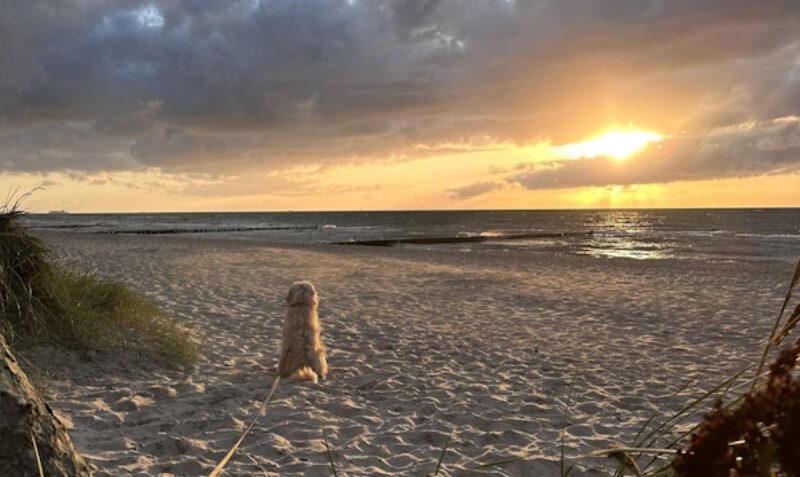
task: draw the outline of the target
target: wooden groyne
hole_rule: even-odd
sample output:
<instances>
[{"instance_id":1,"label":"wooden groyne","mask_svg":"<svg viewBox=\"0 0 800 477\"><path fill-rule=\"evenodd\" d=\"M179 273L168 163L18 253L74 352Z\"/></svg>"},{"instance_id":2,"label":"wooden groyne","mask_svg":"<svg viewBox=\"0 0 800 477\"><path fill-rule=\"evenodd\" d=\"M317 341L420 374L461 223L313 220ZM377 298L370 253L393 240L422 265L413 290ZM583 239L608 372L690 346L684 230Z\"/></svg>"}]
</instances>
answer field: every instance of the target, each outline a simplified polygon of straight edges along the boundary
<instances>
[{"instance_id":1,"label":"wooden groyne","mask_svg":"<svg viewBox=\"0 0 800 477\"><path fill-rule=\"evenodd\" d=\"M34 225L28 226L29 229L36 230L64 229L75 229L84 228L95 227L95 225L76 224L59 224L53 225L41 224L39 225Z\"/></svg>"},{"instance_id":2,"label":"wooden groyne","mask_svg":"<svg viewBox=\"0 0 800 477\"><path fill-rule=\"evenodd\" d=\"M95 234L108 235L118 235L122 234L129 235L162 235L183 234L206 233L246 232L255 231L298 231L315 230L319 228L316 224L312 226L276 226L254 227L223 227L201 228L176 228L154 229L135 229L125 230L127 229L114 230L94 231L89 233Z\"/></svg>"},{"instance_id":3,"label":"wooden groyne","mask_svg":"<svg viewBox=\"0 0 800 477\"><path fill-rule=\"evenodd\" d=\"M477 242L498 241L518 240L523 239L537 239L593 236L593 231L586 232L543 233L533 233L513 234L493 236L460 236L430 237L387 239L335 242L334 244L341 245L356 245L365 246L388 247L404 244L415 244L419 245L438 244L477 243Z\"/></svg>"}]
</instances>

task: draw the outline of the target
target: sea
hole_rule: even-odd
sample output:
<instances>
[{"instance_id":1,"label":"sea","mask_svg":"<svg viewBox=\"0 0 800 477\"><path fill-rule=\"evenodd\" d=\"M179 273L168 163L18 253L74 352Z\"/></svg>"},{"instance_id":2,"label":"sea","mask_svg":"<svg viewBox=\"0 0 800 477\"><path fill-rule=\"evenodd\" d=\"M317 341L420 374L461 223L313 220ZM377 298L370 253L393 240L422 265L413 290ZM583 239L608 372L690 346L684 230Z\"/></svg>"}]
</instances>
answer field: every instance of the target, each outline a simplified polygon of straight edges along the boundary
<instances>
[{"instance_id":1,"label":"sea","mask_svg":"<svg viewBox=\"0 0 800 477\"><path fill-rule=\"evenodd\" d=\"M467 253L568 254L585 255L602 259L748 261L771 261L794 262L800 257L800 208L767 209L533 210L350 212L280 212L84 214L57 212L46 214L28 214L25 219L29 228L83 234L144 234L181 236L199 239L224 238L274 244L354 244L366 241L387 241L426 238L435 243L397 243L392 246L434 249L453 249Z\"/></svg>"}]
</instances>

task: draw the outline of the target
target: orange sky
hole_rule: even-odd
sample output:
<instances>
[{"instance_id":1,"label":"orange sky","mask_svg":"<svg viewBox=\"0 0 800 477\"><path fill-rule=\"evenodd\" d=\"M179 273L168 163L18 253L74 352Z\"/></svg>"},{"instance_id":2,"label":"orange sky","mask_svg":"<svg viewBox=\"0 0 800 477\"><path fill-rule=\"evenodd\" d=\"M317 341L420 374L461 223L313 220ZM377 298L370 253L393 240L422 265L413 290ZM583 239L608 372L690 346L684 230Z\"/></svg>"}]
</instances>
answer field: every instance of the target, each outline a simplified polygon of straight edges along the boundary
<instances>
[{"instance_id":1,"label":"orange sky","mask_svg":"<svg viewBox=\"0 0 800 477\"><path fill-rule=\"evenodd\" d=\"M547 144L531 147L434 156L408 161L387 161L320 168L301 168L216 178L164 173L154 169L147 172L100 172L76 179L60 173L49 174L43 189L35 192L26 202L27 209L38 212L64 209L74 212L204 211L217 210L249 211L459 209L655 208L730 207L790 207L800 205L800 174L759 175L750 177L640 184L531 190L517 184L502 182L509 172L533 163L553 160L552 148ZM34 174L15 174L6 178L24 191L43 185L42 177ZM477 190L473 193L459 193L459 186L486 183L486 191ZM264 184L280 184L273 193L264 190ZM621 169L636 155L618 161Z\"/></svg>"}]
</instances>

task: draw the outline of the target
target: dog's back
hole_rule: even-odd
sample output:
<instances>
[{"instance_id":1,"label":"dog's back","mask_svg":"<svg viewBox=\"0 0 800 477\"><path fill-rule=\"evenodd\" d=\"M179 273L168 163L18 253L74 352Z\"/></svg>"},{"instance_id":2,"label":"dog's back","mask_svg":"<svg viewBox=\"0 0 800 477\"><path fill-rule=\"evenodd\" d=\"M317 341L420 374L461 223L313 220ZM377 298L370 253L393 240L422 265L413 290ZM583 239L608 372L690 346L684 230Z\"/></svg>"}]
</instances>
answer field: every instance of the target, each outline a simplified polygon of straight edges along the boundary
<instances>
[{"instance_id":1,"label":"dog's back","mask_svg":"<svg viewBox=\"0 0 800 477\"><path fill-rule=\"evenodd\" d=\"M306 281L301 281L292 285L286 298L287 306L287 314L283 330L283 338L279 371L280 375L290 381L298 381L309 380L316 383L319 378L324 378L327 373L326 352L321 340L321 328L317 312L318 299L316 291L311 283Z\"/></svg>"}]
</instances>

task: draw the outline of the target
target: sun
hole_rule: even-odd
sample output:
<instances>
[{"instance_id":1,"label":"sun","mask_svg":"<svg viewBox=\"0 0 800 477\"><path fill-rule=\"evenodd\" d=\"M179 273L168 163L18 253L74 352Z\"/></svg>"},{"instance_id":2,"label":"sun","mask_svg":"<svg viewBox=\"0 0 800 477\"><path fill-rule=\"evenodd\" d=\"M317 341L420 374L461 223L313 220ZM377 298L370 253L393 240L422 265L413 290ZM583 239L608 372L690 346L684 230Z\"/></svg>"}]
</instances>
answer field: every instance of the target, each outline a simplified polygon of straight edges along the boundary
<instances>
[{"instance_id":1,"label":"sun","mask_svg":"<svg viewBox=\"0 0 800 477\"><path fill-rule=\"evenodd\" d=\"M612 130L598 136L579 142L566 144L557 148L559 152L573 159L583 158L608 157L618 160L629 158L642 150L649 144L659 142L663 136L652 131L634 129L632 130Z\"/></svg>"}]
</instances>

